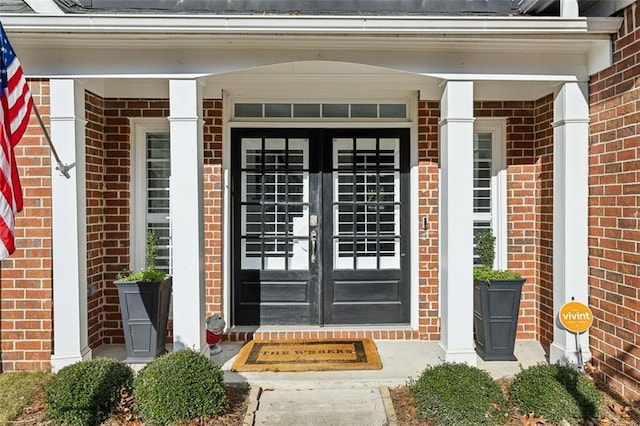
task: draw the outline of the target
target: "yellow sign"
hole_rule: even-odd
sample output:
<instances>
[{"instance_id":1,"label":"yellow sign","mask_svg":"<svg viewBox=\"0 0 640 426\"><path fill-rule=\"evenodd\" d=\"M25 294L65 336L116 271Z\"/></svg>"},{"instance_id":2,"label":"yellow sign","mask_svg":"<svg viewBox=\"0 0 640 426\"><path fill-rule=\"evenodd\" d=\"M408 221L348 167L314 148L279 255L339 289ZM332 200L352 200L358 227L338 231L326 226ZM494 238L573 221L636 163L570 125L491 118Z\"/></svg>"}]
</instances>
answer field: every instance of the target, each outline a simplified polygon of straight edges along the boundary
<instances>
[{"instance_id":1,"label":"yellow sign","mask_svg":"<svg viewBox=\"0 0 640 426\"><path fill-rule=\"evenodd\" d=\"M588 306L580 302L575 301L571 301L562 306L559 313L559 318L562 325L569 331L576 333L580 333L589 329L593 322L593 316L592 312Z\"/></svg>"}]
</instances>

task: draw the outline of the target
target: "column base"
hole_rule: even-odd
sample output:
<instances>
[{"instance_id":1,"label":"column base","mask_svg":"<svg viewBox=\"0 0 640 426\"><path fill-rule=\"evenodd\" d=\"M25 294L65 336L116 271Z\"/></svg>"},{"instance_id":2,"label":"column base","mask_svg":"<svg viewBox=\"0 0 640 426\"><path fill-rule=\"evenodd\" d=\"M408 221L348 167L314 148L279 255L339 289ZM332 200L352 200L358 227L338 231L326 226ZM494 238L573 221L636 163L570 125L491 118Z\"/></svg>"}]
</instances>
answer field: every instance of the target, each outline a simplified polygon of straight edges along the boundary
<instances>
[{"instance_id":1,"label":"column base","mask_svg":"<svg viewBox=\"0 0 640 426\"><path fill-rule=\"evenodd\" d=\"M92 358L92 350L87 346L81 350L79 354L68 354L64 355L52 354L50 360L51 368L54 373L67 366L81 361L87 360Z\"/></svg>"},{"instance_id":2,"label":"column base","mask_svg":"<svg viewBox=\"0 0 640 426\"><path fill-rule=\"evenodd\" d=\"M440 342L439 346L442 352L442 358L444 362L451 363L463 363L475 367L477 366L477 354L473 348L467 349L457 349L455 350L447 348Z\"/></svg>"},{"instance_id":3,"label":"column base","mask_svg":"<svg viewBox=\"0 0 640 426\"><path fill-rule=\"evenodd\" d=\"M551 344L549 352L549 357L550 363L555 363L575 365L577 367L581 369L585 363L592 359L592 355L588 346L582 345L581 349L582 360L579 359L579 355L575 346L567 347L556 342Z\"/></svg>"}]
</instances>

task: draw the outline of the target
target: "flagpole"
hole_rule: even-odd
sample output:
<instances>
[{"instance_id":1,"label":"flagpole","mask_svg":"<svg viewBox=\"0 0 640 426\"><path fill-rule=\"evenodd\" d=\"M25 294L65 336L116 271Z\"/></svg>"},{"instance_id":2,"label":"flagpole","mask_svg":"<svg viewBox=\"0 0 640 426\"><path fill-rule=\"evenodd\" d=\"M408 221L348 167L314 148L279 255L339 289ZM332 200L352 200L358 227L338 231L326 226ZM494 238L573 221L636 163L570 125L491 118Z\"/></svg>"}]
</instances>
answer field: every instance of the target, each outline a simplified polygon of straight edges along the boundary
<instances>
[{"instance_id":1,"label":"flagpole","mask_svg":"<svg viewBox=\"0 0 640 426\"><path fill-rule=\"evenodd\" d=\"M62 163L54 146L51 139L49 134L45 126L38 110L35 102L32 103L32 108L44 133L50 147L53 155L57 163L56 169L63 175L68 179L70 178L69 171L72 166L66 165Z\"/></svg>"}]
</instances>

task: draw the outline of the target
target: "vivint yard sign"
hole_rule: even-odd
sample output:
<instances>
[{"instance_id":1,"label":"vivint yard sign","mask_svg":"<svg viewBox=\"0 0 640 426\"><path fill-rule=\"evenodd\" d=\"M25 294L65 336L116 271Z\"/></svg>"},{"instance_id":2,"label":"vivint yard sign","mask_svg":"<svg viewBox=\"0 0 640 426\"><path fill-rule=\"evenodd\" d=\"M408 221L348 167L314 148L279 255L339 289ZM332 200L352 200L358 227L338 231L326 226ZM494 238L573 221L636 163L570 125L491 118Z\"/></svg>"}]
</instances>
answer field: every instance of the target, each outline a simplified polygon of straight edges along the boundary
<instances>
[{"instance_id":1,"label":"vivint yard sign","mask_svg":"<svg viewBox=\"0 0 640 426\"><path fill-rule=\"evenodd\" d=\"M593 322L593 315L589 307L582 303L575 301L571 301L562 306L559 313L559 319L563 327L567 330L574 333L580 333L584 332L590 328Z\"/></svg>"}]
</instances>

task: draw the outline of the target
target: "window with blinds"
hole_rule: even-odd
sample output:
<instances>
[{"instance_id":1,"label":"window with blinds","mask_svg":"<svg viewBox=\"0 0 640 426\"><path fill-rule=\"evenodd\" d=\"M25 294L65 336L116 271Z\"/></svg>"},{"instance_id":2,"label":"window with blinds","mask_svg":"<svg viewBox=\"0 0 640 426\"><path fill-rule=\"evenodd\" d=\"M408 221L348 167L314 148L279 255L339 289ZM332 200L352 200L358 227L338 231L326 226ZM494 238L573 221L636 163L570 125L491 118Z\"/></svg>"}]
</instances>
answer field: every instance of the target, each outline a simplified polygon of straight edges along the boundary
<instances>
[{"instance_id":1,"label":"window with blinds","mask_svg":"<svg viewBox=\"0 0 640 426\"><path fill-rule=\"evenodd\" d=\"M146 140L146 232L152 231L158 238L158 249L156 261L156 267L171 273L171 256L169 183L170 173L170 146L169 133L146 133Z\"/></svg>"},{"instance_id":2,"label":"window with blinds","mask_svg":"<svg viewBox=\"0 0 640 426\"><path fill-rule=\"evenodd\" d=\"M503 134L503 122L487 121L478 124L474 133L473 152L473 226L474 236L483 231L492 230L496 238L496 267L501 268L506 267L506 235L505 231L506 219L505 215L506 207L506 171ZM474 246L474 265L479 266L480 262Z\"/></svg>"},{"instance_id":3,"label":"window with blinds","mask_svg":"<svg viewBox=\"0 0 640 426\"><path fill-rule=\"evenodd\" d=\"M474 236L483 231L490 230L492 222L492 139L491 133L474 133L474 161L473 165L474 169L473 201L474 217ZM479 265L480 261L474 245L474 265Z\"/></svg>"}]
</instances>

